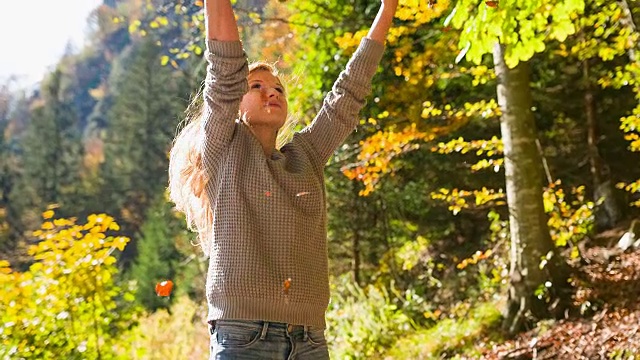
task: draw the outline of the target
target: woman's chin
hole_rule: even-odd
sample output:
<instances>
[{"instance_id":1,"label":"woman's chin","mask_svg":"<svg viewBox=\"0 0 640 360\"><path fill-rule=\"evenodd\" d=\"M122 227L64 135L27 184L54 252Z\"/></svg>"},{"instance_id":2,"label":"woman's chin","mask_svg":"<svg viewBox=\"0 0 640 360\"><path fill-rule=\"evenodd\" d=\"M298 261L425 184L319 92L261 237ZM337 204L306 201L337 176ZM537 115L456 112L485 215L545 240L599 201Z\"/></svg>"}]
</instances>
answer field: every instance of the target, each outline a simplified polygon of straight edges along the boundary
<instances>
[{"instance_id":1,"label":"woman's chin","mask_svg":"<svg viewBox=\"0 0 640 360\"><path fill-rule=\"evenodd\" d=\"M250 126L255 127L272 127L278 129L282 127L285 123L286 119L270 117L271 118L254 118L249 120L248 122Z\"/></svg>"}]
</instances>

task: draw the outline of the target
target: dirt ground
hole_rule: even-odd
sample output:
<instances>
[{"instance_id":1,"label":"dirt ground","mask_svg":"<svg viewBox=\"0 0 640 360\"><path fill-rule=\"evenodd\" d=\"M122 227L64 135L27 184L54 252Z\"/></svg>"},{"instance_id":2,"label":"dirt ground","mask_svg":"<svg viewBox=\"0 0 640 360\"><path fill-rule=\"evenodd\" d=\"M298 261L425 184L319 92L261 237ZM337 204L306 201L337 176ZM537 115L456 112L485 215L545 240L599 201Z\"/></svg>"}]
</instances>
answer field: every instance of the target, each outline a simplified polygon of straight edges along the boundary
<instances>
[{"instance_id":1,"label":"dirt ground","mask_svg":"<svg viewBox=\"0 0 640 360\"><path fill-rule=\"evenodd\" d=\"M618 230L605 233L590 241L590 247L582 247L582 258L574 263L576 292L574 296L574 305L588 309L584 316L555 321L542 322L536 328L521 334L508 342L497 344L476 344L483 349L483 359L640 359L640 249L630 250L623 252L616 248L616 243L625 230Z\"/></svg>"}]
</instances>

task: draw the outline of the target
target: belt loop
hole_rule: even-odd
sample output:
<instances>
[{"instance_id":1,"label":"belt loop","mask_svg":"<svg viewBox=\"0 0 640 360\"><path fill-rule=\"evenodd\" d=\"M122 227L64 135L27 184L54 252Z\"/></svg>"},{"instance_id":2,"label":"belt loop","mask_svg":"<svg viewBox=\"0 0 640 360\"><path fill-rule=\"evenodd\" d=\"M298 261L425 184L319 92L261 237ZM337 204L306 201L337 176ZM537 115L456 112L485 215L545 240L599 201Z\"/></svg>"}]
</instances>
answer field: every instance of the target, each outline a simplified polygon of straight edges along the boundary
<instances>
[{"instance_id":1,"label":"belt loop","mask_svg":"<svg viewBox=\"0 0 640 360\"><path fill-rule=\"evenodd\" d=\"M264 322L262 331L261 333L260 340L264 340L266 337L269 324L269 322Z\"/></svg>"},{"instance_id":2,"label":"belt loop","mask_svg":"<svg viewBox=\"0 0 640 360\"><path fill-rule=\"evenodd\" d=\"M303 339L304 342L308 341L308 336L309 326L305 325L303 327L304 330Z\"/></svg>"}]
</instances>

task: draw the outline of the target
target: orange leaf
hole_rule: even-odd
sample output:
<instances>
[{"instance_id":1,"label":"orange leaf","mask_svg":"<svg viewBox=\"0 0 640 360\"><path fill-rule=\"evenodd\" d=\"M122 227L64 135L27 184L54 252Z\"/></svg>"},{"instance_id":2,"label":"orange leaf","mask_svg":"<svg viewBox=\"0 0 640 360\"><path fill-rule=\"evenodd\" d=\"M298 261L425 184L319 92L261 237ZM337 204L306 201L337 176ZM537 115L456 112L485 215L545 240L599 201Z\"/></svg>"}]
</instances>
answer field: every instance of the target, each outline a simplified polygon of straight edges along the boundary
<instances>
[{"instance_id":1,"label":"orange leaf","mask_svg":"<svg viewBox=\"0 0 640 360\"><path fill-rule=\"evenodd\" d=\"M198 0L197 2L196 0L194 4L199 7L203 7L204 5L203 1Z\"/></svg>"},{"instance_id":2,"label":"orange leaf","mask_svg":"<svg viewBox=\"0 0 640 360\"><path fill-rule=\"evenodd\" d=\"M498 1L495 1L489 0L485 2L487 6L494 8L496 8L498 5Z\"/></svg>"},{"instance_id":3,"label":"orange leaf","mask_svg":"<svg viewBox=\"0 0 640 360\"><path fill-rule=\"evenodd\" d=\"M288 292L291 285L291 278L289 278L285 280L283 284L283 291L285 295L288 295Z\"/></svg>"},{"instance_id":4,"label":"orange leaf","mask_svg":"<svg viewBox=\"0 0 640 360\"><path fill-rule=\"evenodd\" d=\"M168 280L157 283L155 288L157 296L166 297L170 296L171 293L173 288L173 283L171 280Z\"/></svg>"}]
</instances>

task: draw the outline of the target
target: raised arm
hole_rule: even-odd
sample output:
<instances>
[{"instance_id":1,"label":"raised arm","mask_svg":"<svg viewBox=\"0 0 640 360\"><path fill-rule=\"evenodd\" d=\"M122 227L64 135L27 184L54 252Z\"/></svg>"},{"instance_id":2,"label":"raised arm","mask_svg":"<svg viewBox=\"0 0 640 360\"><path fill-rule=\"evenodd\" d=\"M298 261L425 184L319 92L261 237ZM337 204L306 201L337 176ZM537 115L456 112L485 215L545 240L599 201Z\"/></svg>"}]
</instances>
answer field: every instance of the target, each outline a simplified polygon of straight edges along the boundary
<instances>
[{"instance_id":1,"label":"raised arm","mask_svg":"<svg viewBox=\"0 0 640 360\"><path fill-rule=\"evenodd\" d=\"M384 44L389 30L392 24L393 19L398 5L398 0L383 0L382 4L372 25L368 33L367 37L371 39L380 43Z\"/></svg>"},{"instance_id":2,"label":"raised arm","mask_svg":"<svg viewBox=\"0 0 640 360\"><path fill-rule=\"evenodd\" d=\"M205 0L205 24L207 36L208 39L223 41L239 41L239 34L237 24L230 0Z\"/></svg>"},{"instance_id":3,"label":"raised arm","mask_svg":"<svg viewBox=\"0 0 640 360\"><path fill-rule=\"evenodd\" d=\"M371 82L383 53L385 40L391 25L399 0L384 0L366 38L364 38L324 100L323 105L318 114L310 125L301 131L301 137L314 149L318 165L324 166L337 147L344 142L348 135L354 130L358 123L360 111L365 104L365 98L371 93Z\"/></svg>"},{"instance_id":4,"label":"raised arm","mask_svg":"<svg viewBox=\"0 0 640 360\"><path fill-rule=\"evenodd\" d=\"M203 93L204 97L203 122L205 137L203 150L203 158L205 167L211 176L215 176L219 165L222 154L233 137L241 99L247 91L247 80L248 68L246 56L239 38L238 28L230 0L205 0L206 53L205 54L208 65Z\"/></svg>"}]
</instances>

